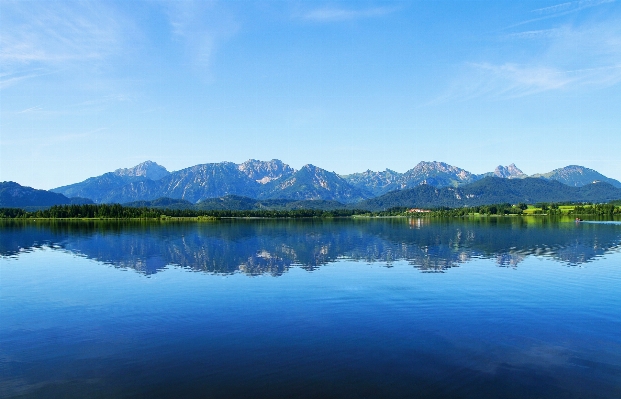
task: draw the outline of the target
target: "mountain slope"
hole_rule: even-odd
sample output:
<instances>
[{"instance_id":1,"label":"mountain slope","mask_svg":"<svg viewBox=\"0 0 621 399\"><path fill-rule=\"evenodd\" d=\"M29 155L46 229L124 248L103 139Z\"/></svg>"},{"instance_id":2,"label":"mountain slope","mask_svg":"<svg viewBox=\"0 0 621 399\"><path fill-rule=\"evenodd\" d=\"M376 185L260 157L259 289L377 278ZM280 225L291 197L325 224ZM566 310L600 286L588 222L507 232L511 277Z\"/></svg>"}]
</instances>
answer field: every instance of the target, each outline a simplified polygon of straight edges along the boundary
<instances>
[{"instance_id":1,"label":"mountain slope","mask_svg":"<svg viewBox=\"0 0 621 399\"><path fill-rule=\"evenodd\" d=\"M0 182L0 207L14 207L18 208L29 207L47 207L55 205L76 204L82 204L93 203L90 200L82 198L69 198L62 194L50 192L50 191L34 189L30 187L22 186L17 183L8 181L10 182Z\"/></svg>"},{"instance_id":2,"label":"mountain slope","mask_svg":"<svg viewBox=\"0 0 621 399\"><path fill-rule=\"evenodd\" d=\"M252 197L256 197L258 188L260 184L249 178L246 174L239 170L237 165L231 162L223 162L198 165L171 173L157 181L152 180L133 182L111 191L104 202L117 202L121 203L144 200L152 200L162 197L167 197L175 199L183 199L195 203L203 199L223 196L232 194Z\"/></svg>"},{"instance_id":3,"label":"mountain slope","mask_svg":"<svg viewBox=\"0 0 621 399\"><path fill-rule=\"evenodd\" d=\"M508 166L504 166L500 165L496 167L493 173L494 176L502 178L507 178L511 179L516 178L524 178L528 176L513 163Z\"/></svg>"},{"instance_id":4,"label":"mountain slope","mask_svg":"<svg viewBox=\"0 0 621 399\"><path fill-rule=\"evenodd\" d=\"M618 188L621 188L621 182L607 177L592 169L577 165L571 165L562 168L556 169L550 172L543 174L536 174L531 177L542 177L549 180L555 180L570 186L579 187L587 185L596 182L602 182L610 184Z\"/></svg>"},{"instance_id":5,"label":"mountain slope","mask_svg":"<svg viewBox=\"0 0 621 399\"><path fill-rule=\"evenodd\" d=\"M164 167L154 162L150 161L146 161L132 168L118 169L113 173L118 176L122 177L135 178L146 178L152 180L158 180L170 174Z\"/></svg>"},{"instance_id":6,"label":"mountain slope","mask_svg":"<svg viewBox=\"0 0 621 399\"><path fill-rule=\"evenodd\" d=\"M363 192L367 192L369 196L377 196L402 188L400 182L403 176L401 173L386 169L385 171L379 172L368 170L364 172L341 176L345 180L354 187Z\"/></svg>"},{"instance_id":7,"label":"mountain slope","mask_svg":"<svg viewBox=\"0 0 621 399\"><path fill-rule=\"evenodd\" d=\"M122 204L123 206L134 207L163 208L172 209L194 209L194 204L188 201L181 199L174 199L166 197L162 197L154 200L148 201L137 201L125 203Z\"/></svg>"},{"instance_id":8,"label":"mountain slope","mask_svg":"<svg viewBox=\"0 0 621 399\"><path fill-rule=\"evenodd\" d=\"M109 202L108 199L115 190L119 190L124 186L133 182L158 180L170 173L165 168L152 161L146 161L132 168L121 169L98 176L89 178L81 182L52 189L49 191L62 194L68 197L78 197L89 198L98 203Z\"/></svg>"},{"instance_id":9,"label":"mountain slope","mask_svg":"<svg viewBox=\"0 0 621 399\"><path fill-rule=\"evenodd\" d=\"M369 197L369 195L356 188L351 185L344 179L333 172L329 172L325 170L309 164L304 166L299 170L289 177L283 180L277 180L266 185L266 190L260 194L260 198L271 199L319 200L328 200L337 201L345 203L352 203Z\"/></svg>"},{"instance_id":10,"label":"mountain slope","mask_svg":"<svg viewBox=\"0 0 621 399\"><path fill-rule=\"evenodd\" d=\"M206 199L195 205L195 209L208 210L297 210L304 209L325 210L344 209L345 205L337 201L315 200L268 199L260 200L240 196L230 195L223 197Z\"/></svg>"},{"instance_id":11,"label":"mountain slope","mask_svg":"<svg viewBox=\"0 0 621 399\"><path fill-rule=\"evenodd\" d=\"M423 184L439 187L455 187L473 182L479 179L479 177L463 169L441 162L434 161L432 162L421 162L412 169L404 173L401 182L404 188L411 188Z\"/></svg>"},{"instance_id":12,"label":"mountain slope","mask_svg":"<svg viewBox=\"0 0 621 399\"><path fill-rule=\"evenodd\" d=\"M350 174L342 177L348 182L358 189L364 191L372 196L376 196L385 194L391 191L410 188L425 184L436 187L455 187L474 182L482 177L471 173L463 169L441 162L434 161L429 163L424 161L419 163L413 168L403 173L399 173L388 169L383 172L376 172L368 170L366 172Z\"/></svg>"}]
</instances>

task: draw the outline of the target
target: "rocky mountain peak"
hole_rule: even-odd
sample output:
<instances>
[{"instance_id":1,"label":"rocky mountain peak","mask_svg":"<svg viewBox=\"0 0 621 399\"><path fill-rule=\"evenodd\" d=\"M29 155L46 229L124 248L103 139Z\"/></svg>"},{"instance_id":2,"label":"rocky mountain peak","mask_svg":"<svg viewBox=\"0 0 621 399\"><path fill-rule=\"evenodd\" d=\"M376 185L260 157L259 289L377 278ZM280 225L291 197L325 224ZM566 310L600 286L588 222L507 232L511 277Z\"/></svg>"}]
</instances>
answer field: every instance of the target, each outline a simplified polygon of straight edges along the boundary
<instances>
[{"instance_id":1,"label":"rocky mountain peak","mask_svg":"<svg viewBox=\"0 0 621 399\"><path fill-rule=\"evenodd\" d=\"M166 168L163 167L152 161L148 160L137 165L131 168L123 168L115 170L114 173L115 174L122 177L144 177L153 180L158 180L170 174L169 173Z\"/></svg>"},{"instance_id":2,"label":"rocky mountain peak","mask_svg":"<svg viewBox=\"0 0 621 399\"><path fill-rule=\"evenodd\" d=\"M296 171L288 165L277 159L273 159L270 161L262 161L251 159L238 165L238 169L252 179L261 184L265 184L283 177L287 177L293 174Z\"/></svg>"},{"instance_id":3,"label":"rocky mountain peak","mask_svg":"<svg viewBox=\"0 0 621 399\"><path fill-rule=\"evenodd\" d=\"M493 174L498 177L511 179L514 178L523 178L528 176L520 170L514 163L513 163L508 166L504 166L500 165L496 167Z\"/></svg>"},{"instance_id":4,"label":"rocky mountain peak","mask_svg":"<svg viewBox=\"0 0 621 399\"><path fill-rule=\"evenodd\" d=\"M434 161L430 162L424 161L420 161L415 167L404 174L405 178L411 180L418 180L417 184L422 180L424 180L430 177L441 175L449 176L456 181L467 182L474 179L474 175L467 171L458 167L447 164L443 162ZM433 184L433 181L428 181L428 184Z\"/></svg>"}]
</instances>

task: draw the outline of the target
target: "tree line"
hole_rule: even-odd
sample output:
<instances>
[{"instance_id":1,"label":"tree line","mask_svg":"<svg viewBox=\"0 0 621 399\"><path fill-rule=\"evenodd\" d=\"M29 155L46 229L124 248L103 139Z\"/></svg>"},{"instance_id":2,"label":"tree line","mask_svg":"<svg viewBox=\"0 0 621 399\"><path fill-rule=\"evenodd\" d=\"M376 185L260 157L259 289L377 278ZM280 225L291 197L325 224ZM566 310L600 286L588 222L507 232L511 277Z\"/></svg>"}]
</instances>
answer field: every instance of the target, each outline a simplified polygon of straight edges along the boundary
<instances>
[{"instance_id":1,"label":"tree line","mask_svg":"<svg viewBox=\"0 0 621 399\"><path fill-rule=\"evenodd\" d=\"M9 219L31 219L35 218L52 219L155 219L178 218L210 218L214 219L227 218L324 218L362 216L374 216L378 217L393 216L428 217L467 217L475 214L482 215L522 215L529 205L523 203L515 205L507 203L496 204L457 208L437 208L425 213L414 212L408 207L397 207L377 212L355 209L321 210L315 209L277 210L207 210L185 209L169 209L142 207L130 207L117 204L108 204L56 205L44 210L28 211L17 208L0 208L0 218ZM621 215L621 208L614 203L604 204L584 204L576 205L564 214L560 208L561 204L537 203L538 214L555 215L597 215L606 216Z\"/></svg>"},{"instance_id":2,"label":"tree line","mask_svg":"<svg viewBox=\"0 0 621 399\"><path fill-rule=\"evenodd\" d=\"M129 207L118 204L86 204L84 205L56 205L44 210L39 210L30 212L16 208L0 208L0 218L35 218L54 219L77 218L102 219L146 219L169 218L206 217L212 218L241 217L283 218L334 217L344 217L367 213L367 211L342 209L338 210L315 210L309 209L287 210L204 210L182 209L166 209L143 207Z\"/></svg>"}]
</instances>

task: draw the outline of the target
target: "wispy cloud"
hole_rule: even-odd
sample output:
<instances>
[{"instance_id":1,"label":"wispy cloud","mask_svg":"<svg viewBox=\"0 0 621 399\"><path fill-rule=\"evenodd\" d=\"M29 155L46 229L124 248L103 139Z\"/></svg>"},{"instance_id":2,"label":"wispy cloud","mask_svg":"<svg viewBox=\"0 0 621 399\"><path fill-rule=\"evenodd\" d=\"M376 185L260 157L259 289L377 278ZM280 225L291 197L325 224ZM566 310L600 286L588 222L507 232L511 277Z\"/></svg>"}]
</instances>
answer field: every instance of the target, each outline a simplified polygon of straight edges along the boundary
<instances>
[{"instance_id":1,"label":"wispy cloud","mask_svg":"<svg viewBox=\"0 0 621 399\"><path fill-rule=\"evenodd\" d=\"M22 74L15 74L17 75L9 74L3 74L0 78L0 89L4 89L14 85L24 80L34 77L39 76L39 74L27 73Z\"/></svg>"},{"instance_id":2,"label":"wispy cloud","mask_svg":"<svg viewBox=\"0 0 621 399\"><path fill-rule=\"evenodd\" d=\"M0 141L0 144L4 146L22 146L26 145L31 146L35 146L39 148L44 147L56 146L59 143L92 140L98 137L101 137L101 133L105 132L109 128L102 127L83 132L60 134L48 136L44 140L39 137L21 137L10 140L4 140Z\"/></svg>"},{"instance_id":3,"label":"wispy cloud","mask_svg":"<svg viewBox=\"0 0 621 399\"><path fill-rule=\"evenodd\" d=\"M36 107L31 107L18 112L19 114L30 113L42 110L42 107L38 106L34 106Z\"/></svg>"},{"instance_id":4,"label":"wispy cloud","mask_svg":"<svg viewBox=\"0 0 621 399\"><path fill-rule=\"evenodd\" d=\"M603 19L599 18L578 24L574 21L552 28L519 32L503 36L500 40L508 49L515 48L520 52L506 51L504 55L493 61L489 60L464 63L459 73L446 92L435 101L464 100L480 97L507 98L526 96L549 91L568 90L592 90L621 83L621 16L614 14Z\"/></svg>"},{"instance_id":5,"label":"wispy cloud","mask_svg":"<svg viewBox=\"0 0 621 399\"><path fill-rule=\"evenodd\" d=\"M70 60L101 58L114 51L121 40L121 28L119 18L107 9L96 3L37 3L35 8L32 3L17 2L11 8L4 3L1 20L3 25L1 37L2 47L0 51L0 59L4 62L60 62Z\"/></svg>"},{"instance_id":6,"label":"wispy cloud","mask_svg":"<svg viewBox=\"0 0 621 399\"><path fill-rule=\"evenodd\" d=\"M552 38L559 37L563 35L563 29L555 28L550 29L546 29L525 31L520 32L512 33L506 36L509 39L547 39Z\"/></svg>"},{"instance_id":7,"label":"wispy cloud","mask_svg":"<svg viewBox=\"0 0 621 399\"><path fill-rule=\"evenodd\" d=\"M84 2L3 2L0 17L0 62L4 77L1 82L2 87L61 68L74 63L102 60L118 51L126 36L125 32L129 27L125 21L104 3Z\"/></svg>"},{"instance_id":8,"label":"wispy cloud","mask_svg":"<svg viewBox=\"0 0 621 399\"><path fill-rule=\"evenodd\" d=\"M564 70L546 66L524 65L508 63L500 65L483 63L479 64L469 64L474 71L474 75L479 75L478 84L469 94L474 97L486 96L511 98L520 97L553 90L572 89L587 85L594 85L607 86L621 82L621 64L603 67L572 70Z\"/></svg>"},{"instance_id":9,"label":"wispy cloud","mask_svg":"<svg viewBox=\"0 0 621 399\"><path fill-rule=\"evenodd\" d=\"M341 21L370 18L383 16L394 12L398 9L394 7L377 7L362 9L351 9L332 7L323 7L306 12L302 16L303 19L319 22L332 22Z\"/></svg>"},{"instance_id":10,"label":"wispy cloud","mask_svg":"<svg viewBox=\"0 0 621 399\"><path fill-rule=\"evenodd\" d=\"M172 35L178 40L185 45L188 54L194 65L203 70L211 64L213 56L219 46L238 31L240 26L236 19L222 6L217 1L181 1L165 3L164 8L169 19Z\"/></svg>"}]
</instances>

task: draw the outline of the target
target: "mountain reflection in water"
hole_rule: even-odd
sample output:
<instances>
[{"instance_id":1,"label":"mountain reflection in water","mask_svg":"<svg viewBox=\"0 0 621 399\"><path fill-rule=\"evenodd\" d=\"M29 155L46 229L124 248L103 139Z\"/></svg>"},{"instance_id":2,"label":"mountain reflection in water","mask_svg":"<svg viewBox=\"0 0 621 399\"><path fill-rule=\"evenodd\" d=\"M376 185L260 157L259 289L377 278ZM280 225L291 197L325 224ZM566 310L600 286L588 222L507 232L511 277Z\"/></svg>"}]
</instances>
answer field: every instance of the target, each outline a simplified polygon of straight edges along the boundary
<instances>
[{"instance_id":1,"label":"mountain reflection in water","mask_svg":"<svg viewBox=\"0 0 621 399\"><path fill-rule=\"evenodd\" d=\"M341 259L368 262L379 262L389 267L393 261L406 261L422 272L443 272L475 258L492 259L501 267L515 267L528 256L543 256L567 265L580 265L610 252L618 251L621 243L621 224L575 223L571 221L540 218L491 218L459 221L416 219L255 220L226 220L210 223L171 222L161 223L138 223L97 221L81 222L5 222L0 225L0 256L17 257L21 252L43 247L69 252L121 268L130 268L149 276L172 265L207 273L228 274L241 272L250 275L270 274L277 277L294 266L310 271Z\"/></svg>"}]
</instances>

